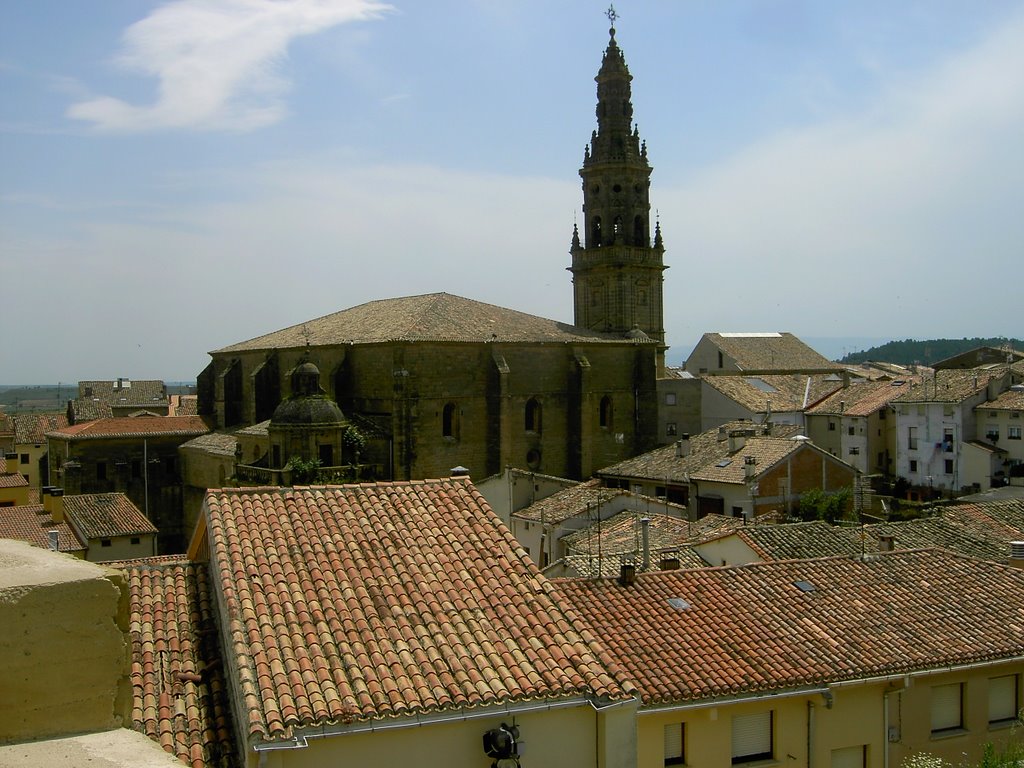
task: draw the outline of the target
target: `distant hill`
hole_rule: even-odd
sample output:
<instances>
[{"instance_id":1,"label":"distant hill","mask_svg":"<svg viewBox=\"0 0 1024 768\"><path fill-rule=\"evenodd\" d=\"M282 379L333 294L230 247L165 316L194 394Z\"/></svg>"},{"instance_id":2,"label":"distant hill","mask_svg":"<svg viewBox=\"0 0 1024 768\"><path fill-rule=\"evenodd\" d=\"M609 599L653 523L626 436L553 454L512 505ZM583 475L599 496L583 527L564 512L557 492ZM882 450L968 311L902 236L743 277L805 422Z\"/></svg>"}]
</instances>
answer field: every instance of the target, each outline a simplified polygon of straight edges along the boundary
<instances>
[{"instance_id":1,"label":"distant hill","mask_svg":"<svg viewBox=\"0 0 1024 768\"><path fill-rule=\"evenodd\" d=\"M1000 347L1009 343L1015 350L1024 350L1024 341L1012 338L965 338L961 339L947 339L891 341L864 351L848 354L838 362L855 364L868 361L887 362L903 365L918 364L928 366L953 356L983 346Z\"/></svg>"}]
</instances>

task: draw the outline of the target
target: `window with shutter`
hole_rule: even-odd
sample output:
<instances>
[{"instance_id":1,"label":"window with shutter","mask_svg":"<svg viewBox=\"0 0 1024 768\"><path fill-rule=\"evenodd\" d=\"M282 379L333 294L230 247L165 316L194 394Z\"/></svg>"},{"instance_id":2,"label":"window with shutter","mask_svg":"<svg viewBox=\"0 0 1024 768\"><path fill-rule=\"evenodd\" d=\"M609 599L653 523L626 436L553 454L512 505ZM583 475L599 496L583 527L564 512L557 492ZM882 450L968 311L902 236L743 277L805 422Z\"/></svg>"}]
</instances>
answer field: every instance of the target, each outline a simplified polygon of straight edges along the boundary
<instances>
[{"instance_id":1,"label":"window with shutter","mask_svg":"<svg viewBox=\"0 0 1024 768\"><path fill-rule=\"evenodd\" d=\"M959 729L963 727L962 708L962 683L954 683L945 685L933 686L931 690L931 730L933 734Z\"/></svg>"},{"instance_id":2,"label":"window with shutter","mask_svg":"<svg viewBox=\"0 0 1024 768\"><path fill-rule=\"evenodd\" d=\"M832 750L831 755L831 768L864 768L866 763L865 759L866 749L864 745L855 746Z\"/></svg>"},{"instance_id":3,"label":"window with shutter","mask_svg":"<svg viewBox=\"0 0 1024 768\"><path fill-rule=\"evenodd\" d=\"M989 710L988 721L990 725L1010 723L1017 719L1019 710L1018 703L1018 675L1008 675L989 679Z\"/></svg>"},{"instance_id":4,"label":"window with shutter","mask_svg":"<svg viewBox=\"0 0 1024 768\"><path fill-rule=\"evenodd\" d=\"M672 723L664 726L664 765L680 765L684 764L684 723Z\"/></svg>"},{"instance_id":5,"label":"window with shutter","mask_svg":"<svg viewBox=\"0 0 1024 768\"><path fill-rule=\"evenodd\" d=\"M732 721L732 764L741 764L761 760L771 759L773 755L772 726L772 711L767 712L734 717Z\"/></svg>"}]
</instances>

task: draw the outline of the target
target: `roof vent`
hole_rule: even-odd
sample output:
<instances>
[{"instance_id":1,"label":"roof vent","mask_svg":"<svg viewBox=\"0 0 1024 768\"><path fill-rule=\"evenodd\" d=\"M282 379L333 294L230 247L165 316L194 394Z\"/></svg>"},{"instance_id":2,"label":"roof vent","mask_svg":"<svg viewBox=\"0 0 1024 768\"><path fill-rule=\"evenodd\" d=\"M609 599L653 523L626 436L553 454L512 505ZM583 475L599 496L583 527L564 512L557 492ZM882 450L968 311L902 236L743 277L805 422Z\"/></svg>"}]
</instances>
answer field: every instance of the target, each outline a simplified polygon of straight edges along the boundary
<instances>
[{"instance_id":1,"label":"roof vent","mask_svg":"<svg viewBox=\"0 0 1024 768\"><path fill-rule=\"evenodd\" d=\"M1011 559L1015 559L1024 561L1024 541L1010 541L1011 551Z\"/></svg>"},{"instance_id":2,"label":"roof vent","mask_svg":"<svg viewBox=\"0 0 1024 768\"><path fill-rule=\"evenodd\" d=\"M660 570L666 571L671 570L678 570L681 566L681 562L678 557L670 556L661 557L660 564Z\"/></svg>"},{"instance_id":3,"label":"roof vent","mask_svg":"<svg viewBox=\"0 0 1024 768\"><path fill-rule=\"evenodd\" d=\"M59 532L56 530L47 530L48 545L50 550L53 551L59 551Z\"/></svg>"},{"instance_id":4,"label":"roof vent","mask_svg":"<svg viewBox=\"0 0 1024 768\"><path fill-rule=\"evenodd\" d=\"M450 477L468 477L470 473L469 469L463 466L459 465L450 469Z\"/></svg>"},{"instance_id":5,"label":"roof vent","mask_svg":"<svg viewBox=\"0 0 1024 768\"><path fill-rule=\"evenodd\" d=\"M635 584L636 578L636 566L630 563L622 563L620 570L619 584L623 586L631 586Z\"/></svg>"},{"instance_id":6,"label":"roof vent","mask_svg":"<svg viewBox=\"0 0 1024 768\"><path fill-rule=\"evenodd\" d=\"M884 534L879 536L878 543L878 549L882 552L892 552L895 548L895 537L890 534Z\"/></svg>"}]
</instances>

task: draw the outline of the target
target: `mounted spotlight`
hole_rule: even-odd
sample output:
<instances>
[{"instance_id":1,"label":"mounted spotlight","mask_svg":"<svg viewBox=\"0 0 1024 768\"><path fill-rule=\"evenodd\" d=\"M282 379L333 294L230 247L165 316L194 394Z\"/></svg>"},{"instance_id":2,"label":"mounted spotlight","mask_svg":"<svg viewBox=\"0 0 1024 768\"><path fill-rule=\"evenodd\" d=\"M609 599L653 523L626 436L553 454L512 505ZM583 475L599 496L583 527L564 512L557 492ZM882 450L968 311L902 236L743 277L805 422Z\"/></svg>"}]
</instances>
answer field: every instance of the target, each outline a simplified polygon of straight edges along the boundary
<instances>
[{"instance_id":1,"label":"mounted spotlight","mask_svg":"<svg viewBox=\"0 0 1024 768\"><path fill-rule=\"evenodd\" d=\"M488 757L495 758L490 768L521 768L518 758L519 754L520 739L519 728L515 725L509 725L502 723L500 727L488 730L483 736L483 745L485 753Z\"/></svg>"}]
</instances>

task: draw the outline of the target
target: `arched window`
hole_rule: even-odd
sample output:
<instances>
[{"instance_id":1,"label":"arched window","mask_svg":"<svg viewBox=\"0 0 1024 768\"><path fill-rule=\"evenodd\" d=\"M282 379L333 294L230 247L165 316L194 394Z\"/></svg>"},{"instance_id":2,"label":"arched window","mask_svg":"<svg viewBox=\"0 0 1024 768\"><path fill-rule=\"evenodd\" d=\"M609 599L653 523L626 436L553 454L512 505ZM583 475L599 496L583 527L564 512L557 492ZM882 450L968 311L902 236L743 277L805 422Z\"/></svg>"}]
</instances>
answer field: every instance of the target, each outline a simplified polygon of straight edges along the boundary
<instances>
[{"instance_id":1,"label":"arched window","mask_svg":"<svg viewBox=\"0 0 1024 768\"><path fill-rule=\"evenodd\" d=\"M602 399L600 403L599 420L599 424L601 428L610 430L612 428L613 414L613 403L611 397L606 395Z\"/></svg>"},{"instance_id":2,"label":"arched window","mask_svg":"<svg viewBox=\"0 0 1024 768\"><path fill-rule=\"evenodd\" d=\"M593 246L601 246L602 230L601 216L595 216L592 218L591 229L591 238Z\"/></svg>"},{"instance_id":3,"label":"arched window","mask_svg":"<svg viewBox=\"0 0 1024 768\"><path fill-rule=\"evenodd\" d=\"M458 439L459 435L459 411L457 405L453 402L449 402L444 405L442 416L442 435L446 438Z\"/></svg>"},{"instance_id":4,"label":"arched window","mask_svg":"<svg viewBox=\"0 0 1024 768\"><path fill-rule=\"evenodd\" d=\"M633 244L637 246L647 246L645 235L644 222L643 217L638 215L634 218L633 235Z\"/></svg>"},{"instance_id":5,"label":"arched window","mask_svg":"<svg viewBox=\"0 0 1024 768\"><path fill-rule=\"evenodd\" d=\"M620 242L623 235L623 222L621 216L615 216L613 227L613 242Z\"/></svg>"},{"instance_id":6,"label":"arched window","mask_svg":"<svg viewBox=\"0 0 1024 768\"><path fill-rule=\"evenodd\" d=\"M541 432L542 418L542 408L540 402L535 398L531 398L526 402L525 417L525 430L538 433Z\"/></svg>"}]
</instances>

